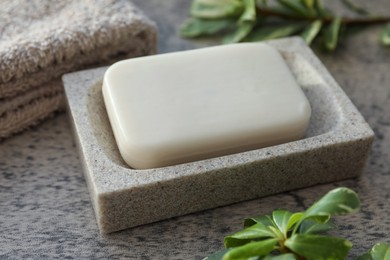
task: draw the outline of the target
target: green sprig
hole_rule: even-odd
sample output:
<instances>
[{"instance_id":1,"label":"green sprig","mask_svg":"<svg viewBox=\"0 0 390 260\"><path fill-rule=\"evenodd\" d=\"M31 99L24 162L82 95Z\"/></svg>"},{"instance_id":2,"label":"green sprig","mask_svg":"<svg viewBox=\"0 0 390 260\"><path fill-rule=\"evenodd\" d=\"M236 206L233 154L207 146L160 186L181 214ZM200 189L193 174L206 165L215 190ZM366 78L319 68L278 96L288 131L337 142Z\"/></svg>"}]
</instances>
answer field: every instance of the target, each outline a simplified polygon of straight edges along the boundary
<instances>
[{"instance_id":1,"label":"green sprig","mask_svg":"<svg viewBox=\"0 0 390 260\"><path fill-rule=\"evenodd\" d=\"M331 217L337 215L344 215L356 212L360 207L360 202L357 194L353 191L347 188L338 188L329 192L305 211L301 212L293 213L286 210L276 210L270 215L249 218L244 221L244 229L237 232L229 236L225 237L224 242L226 249L208 257L205 259L212 260L257 259L284 259L288 260L297 259L344 259L347 255L352 246L351 242L345 239L322 234L336 227L330 221ZM388 254L385 250L382 254ZM377 259L375 258L364 258L367 259Z\"/></svg>"},{"instance_id":2,"label":"green sprig","mask_svg":"<svg viewBox=\"0 0 390 260\"><path fill-rule=\"evenodd\" d=\"M251 0L193 0L190 11L191 18L183 24L180 31L182 36L187 37L192 37L222 35L223 43L232 43L246 41L259 41L273 39L295 35L300 35L308 44L312 44L318 37L322 42L324 47L328 50L335 50L339 43L339 36L341 29L354 24L367 25L382 23L387 23L382 32L380 38L381 43L386 46L390 46L390 17L376 16L370 13L364 8L358 5L352 0L341 0L345 7L358 14L357 18L339 17L323 5L322 0L280 0L274 1L274 5L269 4L266 0L259 1Z\"/></svg>"},{"instance_id":3,"label":"green sprig","mask_svg":"<svg viewBox=\"0 0 390 260\"><path fill-rule=\"evenodd\" d=\"M374 245L372 249L368 252L358 257L357 260L389 260L390 258L390 244L388 243L376 243L378 244Z\"/></svg>"}]
</instances>

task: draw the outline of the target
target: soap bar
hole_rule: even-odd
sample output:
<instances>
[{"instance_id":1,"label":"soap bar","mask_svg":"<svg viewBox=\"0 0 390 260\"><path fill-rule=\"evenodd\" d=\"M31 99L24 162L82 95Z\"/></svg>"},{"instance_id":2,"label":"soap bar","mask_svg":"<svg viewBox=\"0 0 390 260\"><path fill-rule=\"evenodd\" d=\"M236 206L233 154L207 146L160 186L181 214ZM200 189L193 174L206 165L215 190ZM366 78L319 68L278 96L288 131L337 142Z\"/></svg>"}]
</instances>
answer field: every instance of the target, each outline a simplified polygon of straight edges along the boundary
<instances>
[{"instance_id":1,"label":"soap bar","mask_svg":"<svg viewBox=\"0 0 390 260\"><path fill-rule=\"evenodd\" d=\"M231 154L283 143L295 140L303 137L308 126L311 112L310 104L281 55L276 49L264 43L241 43L131 59L118 62L109 67L104 76L102 91L107 112L120 153L127 164L132 168L141 169L162 167Z\"/></svg>"}]
</instances>

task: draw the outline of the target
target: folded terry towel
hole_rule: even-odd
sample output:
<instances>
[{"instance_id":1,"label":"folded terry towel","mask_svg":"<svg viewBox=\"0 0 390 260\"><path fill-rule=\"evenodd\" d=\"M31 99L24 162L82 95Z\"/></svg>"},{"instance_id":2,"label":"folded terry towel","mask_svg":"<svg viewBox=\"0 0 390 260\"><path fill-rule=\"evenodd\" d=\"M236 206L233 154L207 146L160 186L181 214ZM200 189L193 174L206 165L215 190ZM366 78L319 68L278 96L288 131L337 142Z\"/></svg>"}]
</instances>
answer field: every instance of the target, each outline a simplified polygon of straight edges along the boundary
<instances>
[{"instance_id":1,"label":"folded terry towel","mask_svg":"<svg viewBox=\"0 0 390 260\"><path fill-rule=\"evenodd\" d=\"M156 32L155 25L149 20L128 0L23 0L2 0L0 11L0 139L7 137L39 122L64 106L64 96L60 77L64 73L95 66L111 63L120 59L151 54L155 52L156 38Z\"/></svg>"}]
</instances>

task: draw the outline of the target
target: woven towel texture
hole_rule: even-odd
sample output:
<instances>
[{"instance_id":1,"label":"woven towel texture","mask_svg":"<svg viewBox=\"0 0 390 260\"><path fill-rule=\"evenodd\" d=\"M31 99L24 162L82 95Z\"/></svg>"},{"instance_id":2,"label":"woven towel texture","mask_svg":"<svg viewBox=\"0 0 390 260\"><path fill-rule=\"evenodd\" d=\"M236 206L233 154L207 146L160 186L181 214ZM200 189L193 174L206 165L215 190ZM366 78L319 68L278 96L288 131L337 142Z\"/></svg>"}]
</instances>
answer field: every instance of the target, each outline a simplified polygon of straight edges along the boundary
<instances>
[{"instance_id":1,"label":"woven towel texture","mask_svg":"<svg viewBox=\"0 0 390 260\"><path fill-rule=\"evenodd\" d=\"M2 0L0 11L0 139L21 131L47 117L55 111L63 108L64 102L64 96L60 78L62 74L81 69L112 63L120 59L151 54L155 52L156 38L156 32L155 25L149 20L128 0L28 0Z\"/></svg>"}]
</instances>

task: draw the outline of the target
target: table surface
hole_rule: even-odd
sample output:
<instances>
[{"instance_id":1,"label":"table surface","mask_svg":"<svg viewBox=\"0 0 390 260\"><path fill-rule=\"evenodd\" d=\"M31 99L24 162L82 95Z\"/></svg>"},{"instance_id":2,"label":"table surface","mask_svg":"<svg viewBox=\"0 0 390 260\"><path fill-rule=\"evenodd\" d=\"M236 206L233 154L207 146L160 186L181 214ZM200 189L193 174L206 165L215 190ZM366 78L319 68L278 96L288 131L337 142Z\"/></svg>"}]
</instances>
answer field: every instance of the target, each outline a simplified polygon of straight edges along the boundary
<instances>
[{"instance_id":1,"label":"table surface","mask_svg":"<svg viewBox=\"0 0 390 260\"><path fill-rule=\"evenodd\" d=\"M390 203L390 48L380 47L378 40L381 26L374 26L358 32L345 39L339 49L333 54L318 53L319 57L366 119L375 132L376 136L365 170L360 178L293 191L175 218L103 236L99 233L82 170L66 113L60 113L36 127L0 143L0 258L20 259L25 258L70 258L185 259L201 259L208 254L223 248L223 237L241 228L243 217L266 214L277 208L286 208L292 211L302 210L331 189L341 186L350 187L359 193L362 204L361 211L352 215L336 218L335 222L339 229L332 234L347 238L354 244L348 259L354 259L377 242L390 242ZM179 39L177 32L181 22L185 19L190 1L159 0L136 0L135 3L144 10L147 15L157 22L159 31L159 52L168 52L205 46L211 43ZM390 13L390 1L382 0L369 3L371 9L384 13ZM334 1L334 8L341 10L339 5Z\"/></svg>"}]
</instances>

